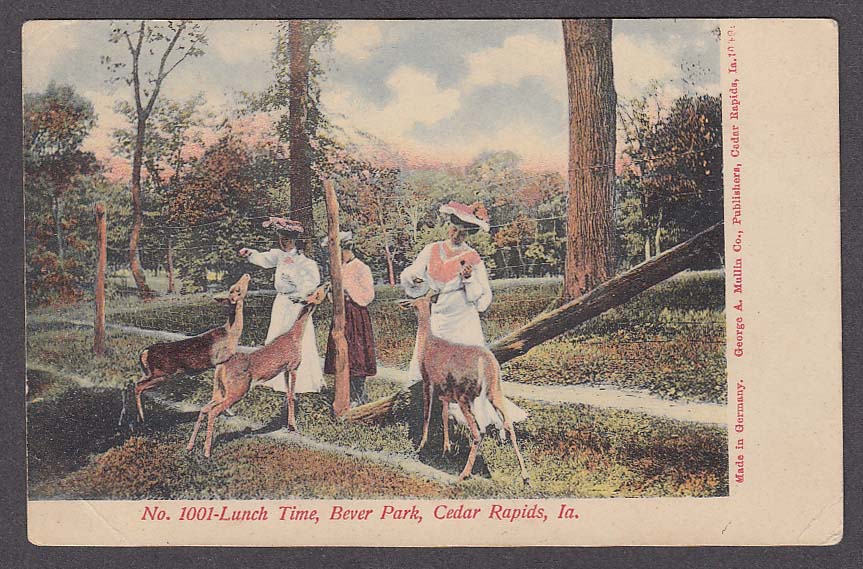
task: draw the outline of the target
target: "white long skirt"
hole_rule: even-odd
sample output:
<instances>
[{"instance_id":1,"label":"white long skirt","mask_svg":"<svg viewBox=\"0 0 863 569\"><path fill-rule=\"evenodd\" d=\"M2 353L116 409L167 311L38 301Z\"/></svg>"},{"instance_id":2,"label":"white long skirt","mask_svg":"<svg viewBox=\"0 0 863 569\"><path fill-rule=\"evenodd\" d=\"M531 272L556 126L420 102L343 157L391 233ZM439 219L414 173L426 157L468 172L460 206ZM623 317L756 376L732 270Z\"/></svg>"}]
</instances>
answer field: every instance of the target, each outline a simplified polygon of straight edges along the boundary
<instances>
[{"instance_id":1,"label":"white long skirt","mask_svg":"<svg viewBox=\"0 0 863 569\"><path fill-rule=\"evenodd\" d=\"M457 344L476 346L485 346L485 340L478 311L473 304L467 302L463 291L441 296L437 304L433 305L430 321L430 326L432 335ZM503 419L487 397L487 384L481 386L481 393L470 405L481 432L485 432L487 426L494 425L502 432ZM505 397L505 404L508 417L513 422L519 422L527 419L527 413ZM409 369L409 377L412 383L422 381L417 354L416 341ZM468 425L458 403L449 403L449 415L461 424Z\"/></svg>"},{"instance_id":2,"label":"white long skirt","mask_svg":"<svg viewBox=\"0 0 863 569\"><path fill-rule=\"evenodd\" d=\"M324 385L323 376L320 359L318 354L312 318L308 318L305 325L302 340L302 360L297 372L297 380L294 393L319 392ZM294 302L285 294L277 294L272 307L271 318L265 344L271 343L274 339L290 330L303 307L302 303ZM284 373L280 374L261 384L281 392L287 392L287 385Z\"/></svg>"}]
</instances>

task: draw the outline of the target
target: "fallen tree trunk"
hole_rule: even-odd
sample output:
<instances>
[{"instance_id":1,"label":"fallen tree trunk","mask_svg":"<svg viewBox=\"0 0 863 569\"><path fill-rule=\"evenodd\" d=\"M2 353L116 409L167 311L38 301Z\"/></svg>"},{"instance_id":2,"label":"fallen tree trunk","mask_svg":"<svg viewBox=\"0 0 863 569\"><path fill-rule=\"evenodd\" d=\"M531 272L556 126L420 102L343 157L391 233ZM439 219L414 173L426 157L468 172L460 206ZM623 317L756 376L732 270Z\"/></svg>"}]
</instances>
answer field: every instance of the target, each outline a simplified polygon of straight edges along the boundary
<instances>
[{"instance_id":1,"label":"fallen tree trunk","mask_svg":"<svg viewBox=\"0 0 863 569\"><path fill-rule=\"evenodd\" d=\"M586 294L551 311L542 314L521 328L494 343L490 348L501 364L526 353L535 346L560 335L614 307L619 306L645 290L692 266L697 261L712 253L721 253L723 249L723 223L719 222L690 239L635 267L607 281ZM352 409L345 414L346 419L358 421L380 421L391 411L400 393Z\"/></svg>"},{"instance_id":2,"label":"fallen tree trunk","mask_svg":"<svg viewBox=\"0 0 863 569\"><path fill-rule=\"evenodd\" d=\"M694 262L713 252L721 252L723 244L723 224L719 222L688 240L641 264L609 280L581 296L552 311L542 314L521 328L494 343L490 348L501 364L524 354L533 347L557 336L608 310L624 303L645 290L692 266Z\"/></svg>"}]
</instances>

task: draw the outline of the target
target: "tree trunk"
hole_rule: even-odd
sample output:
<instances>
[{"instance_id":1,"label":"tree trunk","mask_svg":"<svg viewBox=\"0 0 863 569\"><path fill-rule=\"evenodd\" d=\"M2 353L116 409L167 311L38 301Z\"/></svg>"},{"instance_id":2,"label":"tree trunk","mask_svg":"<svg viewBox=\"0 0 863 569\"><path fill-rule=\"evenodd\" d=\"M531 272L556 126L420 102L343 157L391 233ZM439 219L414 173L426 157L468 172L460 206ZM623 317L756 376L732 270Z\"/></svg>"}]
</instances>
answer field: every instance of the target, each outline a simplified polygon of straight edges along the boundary
<instances>
[{"instance_id":1,"label":"tree trunk","mask_svg":"<svg viewBox=\"0 0 863 569\"><path fill-rule=\"evenodd\" d=\"M339 208L332 182L328 180L324 182L328 227L328 244L330 263L330 273L332 286L333 316L332 337L335 349L334 365L335 369L335 378L333 410L336 416L340 416L350 408L350 373L348 357L348 348L345 335L345 301L342 283L342 259L339 238Z\"/></svg>"},{"instance_id":2,"label":"tree trunk","mask_svg":"<svg viewBox=\"0 0 863 569\"><path fill-rule=\"evenodd\" d=\"M521 243L516 243L515 247L517 254L518 262L519 266L516 269L516 275L522 277L526 276L526 267L521 250Z\"/></svg>"},{"instance_id":3,"label":"tree trunk","mask_svg":"<svg viewBox=\"0 0 863 569\"><path fill-rule=\"evenodd\" d=\"M395 279L393 263L392 254L387 242L384 247L387 262L389 283L391 287L395 287Z\"/></svg>"},{"instance_id":4,"label":"tree trunk","mask_svg":"<svg viewBox=\"0 0 863 569\"><path fill-rule=\"evenodd\" d=\"M175 292L174 277L173 263L172 250L172 242L169 236L167 246L167 279L168 277L167 292L168 294L172 294Z\"/></svg>"},{"instance_id":5,"label":"tree trunk","mask_svg":"<svg viewBox=\"0 0 863 569\"><path fill-rule=\"evenodd\" d=\"M661 227L663 216L663 211L660 209L658 218L656 228L654 239L654 254L659 255L661 252L661 246L660 242L661 234Z\"/></svg>"},{"instance_id":6,"label":"tree trunk","mask_svg":"<svg viewBox=\"0 0 863 569\"><path fill-rule=\"evenodd\" d=\"M550 312L541 315L518 330L497 341L491 348L499 362L503 363L523 354L533 347L557 336L608 310L624 303L645 290L692 266L694 262L720 251L723 245L723 225L721 221L685 242L611 279L582 296Z\"/></svg>"},{"instance_id":7,"label":"tree trunk","mask_svg":"<svg viewBox=\"0 0 863 569\"><path fill-rule=\"evenodd\" d=\"M146 279L140 264L138 252L138 244L143 222L143 209L141 193L141 174L146 122L146 118L140 116L137 122L136 138L133 156L131 191L133 210L133 223L130 236L129 249L130 269L141 298L147 299L152 298L152 292L146 283Z\"/></svg>"},{"instance_id":8,"label":"tree trunk","mask_svg":"<svg viewBox=\"0 0 863 569\"><path fill-rule=\"evenodd\" d=\"M608 310L624 303L638 294L690 267L697 261L723 250L723 222L714 225L685 242L611 279L582 296L550 312L542 314L518 330L495 342L490 349L501 364L526 353L533 347L560 335ZM353 409L345 416L349 419L360 421L379 421L391 410L398 394Z\"/></svg>"},{"instance_id":9,"label":"tree trunk","mask_svg":"<svg viewBox=\"0 0 863 569\"><path fill-rule=\"evenodd\" d=\"M314 245L314 227L312 191L311 152L307 122L310 45L303 33L303 22L298 20L290 20L288 33L290 74L289 91L289 157L290 165L289 174L291 205L291 218L301 222L309 239L306 242L306 251L310 256Z\"/></svg>"},{"instance_id":10,"label":"tree trunk","mask_svg":"<svg viewBox=\"0 0 863 569\"><path fill-rule=\"evenodd\" d=\"M98 247L95 288L94 342L93 349L95 355L103 355L105 351L105 279L107 252L107 245L105 208L102 203L97 203L95 207L95 218L97 229L97 243Z\"/></svg>"},{"instance_id":11,"label":"tree trunk","mask_svg":"<svg viewBox=\"0 0 863 569\"><path fill-rule=\"evenodd\" d=\"M648 261L650 258L650 250L651 252L650 243L650 237L645 235L644 240L644 261Z\"/></svg>"},{"instance_id":12,"label":"tree trunk","mask_svg":"<svg viewBox=\"0 0 863 569\"><path fill-rule=\"evenodd\" d=\"M61 209L59 196L55 194L53 198L53 205L55 225L55 231L57 240L58 254L58 258L61 272L63 270L64 260L64 252L61 219Z\"/></svg>"},{"instance_id":13,"label":"tree trunk","mask_svg":"<svg viewBox=\"0 0 863 569\"><path fill-rule=\"evenodd\" d=\"M565 265L564 298L573 300L611 277L613 270L613 195L616 113L616 94L614 89L611 41L611 20L563 20L563 32L569 95L569 192L567 210L567 248Z\"/></svg>"}]
</instances>

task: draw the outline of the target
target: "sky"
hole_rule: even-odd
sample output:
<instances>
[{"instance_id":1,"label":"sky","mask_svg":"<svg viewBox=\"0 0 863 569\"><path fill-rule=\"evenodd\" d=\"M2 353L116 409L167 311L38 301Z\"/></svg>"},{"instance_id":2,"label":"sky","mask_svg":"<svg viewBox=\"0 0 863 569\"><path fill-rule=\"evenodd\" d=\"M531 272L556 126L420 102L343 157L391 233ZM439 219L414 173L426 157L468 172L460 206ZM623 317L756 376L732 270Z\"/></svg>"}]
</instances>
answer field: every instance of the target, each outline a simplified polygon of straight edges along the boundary
<instances>
[{"instance_id":1,"label":"sky","mask_svg":"<svg viewBox=\"0 0 863 569\"><path fill-rule=\"evenodd\" d=\"M366 145L370 139L395 150L415 165L466 164L483 151L506 150L518 153L527 169L565 171L568 148L567 90L560 20L475 20L367 21L337 21L332 41L313 52L324 72L321 82L321 107L346 141ZM106 160L110 155L111 131L126 125L124 119L113 111L116 100L131 100L131 88L121 83L112 85L101 57L109 54L116 62L129 57L123 46L108 42L111 21L30 21L23 28L23 91L43 91L50 81L70 84L94 104L98 122L84 146ZM667 101L686 93L719 94L720 45L713 31L719 22L708 20L614 20L612 45L615 86L619 100L640 96L652 82L658 82ZM271 59L276 21L203 21L209 41L202 57L185 61L165 81L163 95L182 100L203 92L209 110L221 115L236 108L241 92L263 91L273 80Z\"/></svg>"}]
</instances>

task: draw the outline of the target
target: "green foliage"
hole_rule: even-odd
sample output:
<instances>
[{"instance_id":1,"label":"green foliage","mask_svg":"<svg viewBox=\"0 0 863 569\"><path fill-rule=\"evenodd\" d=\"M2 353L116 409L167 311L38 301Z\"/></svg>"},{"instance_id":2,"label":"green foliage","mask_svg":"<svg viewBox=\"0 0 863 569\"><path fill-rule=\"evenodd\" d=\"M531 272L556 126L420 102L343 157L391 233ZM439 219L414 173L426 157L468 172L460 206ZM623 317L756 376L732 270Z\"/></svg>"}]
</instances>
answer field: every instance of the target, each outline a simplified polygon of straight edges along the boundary
<instances>
[{"instance_id":1,"label":"green foliage","mask_svg":"<svg viewBox=\"0 0 863 569\"><path fill-rule=\"evenodd\" d=\"M655 91L641 98L620 104L622 127L626 141L622 163L624 167L617 180L617 231L622 253L619 264L628 267L690 237L721 219L723 198L722 191L721 98L705 95L679 97L666 110L661 106L659 91ZM708 260L702 268L715 267L720 259Z\"/></svg>"},{"instance_id":2,"label":"green foliage","mask_svg":"<svg viewBox=\"0 0 863 569\"><path fill-rule=\"evenodd\" d=\"M43 93L25 93L23 103L23 149L24 171L27 297L34 304L75 301L81 298L92 266L93 210L92 190L98 179L95 157L81 148L84 139L96 123L92 103L77 94L72 87L51 82Z\"/></svg>"},{"instance_id":3,"label":"green foliage","mask_svg":"<svg viewBox=\"0 0 863 569\"><path fill-rule=\"evenodd\" d=\"M268 205L268 196L253 177L253 156L229 131L213 146L208 149L186 177L168 191L168 203L166 221L172 226L181 228L173 235L176 242L176 265L187 293L206 289L208 270L215 270L223 274L223 280L232 282L247 270L247 263L236 254L242 245L255 246L261 238L257 220L265 218ZM269 248L269 243L264 243L264 249Z\"/></svg>"}]
</instances>

